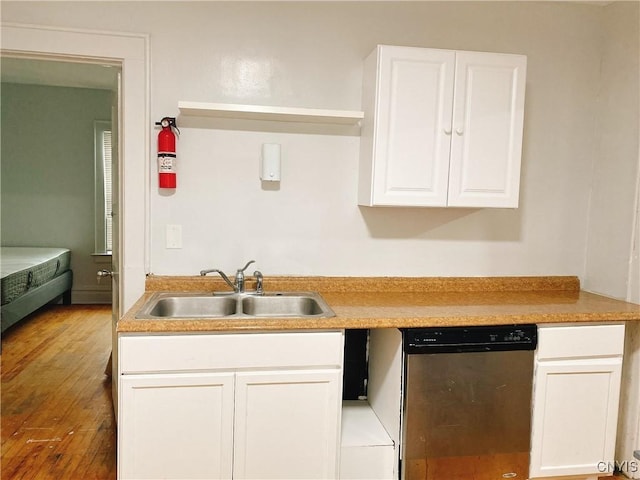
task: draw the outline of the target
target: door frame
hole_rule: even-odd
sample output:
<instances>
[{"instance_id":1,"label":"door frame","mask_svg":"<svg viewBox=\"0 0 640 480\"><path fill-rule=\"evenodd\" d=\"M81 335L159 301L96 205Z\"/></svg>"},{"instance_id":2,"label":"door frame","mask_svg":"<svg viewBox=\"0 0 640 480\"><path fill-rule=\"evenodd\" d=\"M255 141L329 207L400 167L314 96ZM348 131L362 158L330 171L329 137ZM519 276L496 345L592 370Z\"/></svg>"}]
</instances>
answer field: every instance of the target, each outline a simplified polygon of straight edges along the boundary
<instances>
[{"instance_id":1,"label":"door frame","mask_svg":"<svg viewBox=\"0 0 640 480\"><path fill-rule=\"evenodd\" d=\"M120 277L118 294L120 299L118 312L114 312L119 319L145 291L145 276L149 271L149 134L149 42L149 36L145 34L135 34L116 32L106 32L9 23L2 23L1 39L2 53L68 61L117 62L122 65L121 155L119 164L120 176L120 262L115 267Z\"/></svg>"}]
</instances>

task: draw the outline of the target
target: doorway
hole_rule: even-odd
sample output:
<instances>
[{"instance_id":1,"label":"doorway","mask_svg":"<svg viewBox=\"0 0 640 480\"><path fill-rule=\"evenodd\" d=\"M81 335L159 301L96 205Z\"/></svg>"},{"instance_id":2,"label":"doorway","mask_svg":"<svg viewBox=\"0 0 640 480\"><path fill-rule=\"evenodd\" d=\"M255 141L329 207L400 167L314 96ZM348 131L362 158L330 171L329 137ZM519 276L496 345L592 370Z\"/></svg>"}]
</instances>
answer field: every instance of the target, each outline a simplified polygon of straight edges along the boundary
<instances>
[{"instance_id":1,"label":"doorway","mask_svg":"<svg viewBox=\"0 0 640 480\"><path fill-rule=\"evenodd\" d=\"M119 305L113 307L113 370L117 373L117 362L116 321L145 291L145 275L149 272L148 248L149 240L149 127L149 73L148 36L143 34L112 33L16 24L2 24L1 35L2 55L23 56L81 62L116 62L122 66L120 110L121 129L120 146L120 206L118 223L124 233L120 238L120 257L114 261L116 268L112 287L117 294ZM114 402L117 411L117 383L114 382Z\"/></svg>"},{"instance_id":2,"label":"doorway","mask_svg":"<svg viewBox=\"0 0 640 480\"><path fill-rule=\"evenodd\" d=\"M3 24L0 32L2 49L0 53L4 55L89 63L94 62L110 63L117 62L122 66L122 92L120 117L122 121L121 150L121 200L120 223L125 234L121 237L120 246L122 260L118 266L120 307L116 316L122 315L144 293L145 275L149 272L148 249L149 226L148 222L149 200L149 140L150 136L149 107L149 74L148 35L113 32L95 32L84 30L55 28L31 25Z\"/></svg>"},{"instance_id":3,"label":"doorway","mask_svg":"<svg viewBox=\"0 0 640 480\"><path fill-rule=\"evenodd\" d=\"M72 302L84 304L112 303L111 281L96 281L96 271L100 269L114 270L111 263L113 249L118 249L118 237L112 235L112 192L117 194L117 159L117 143L109 140L117 137L119 64L74 62L2 55L0 59L2 87L2 219L2 245L69 248L72 252L71 260L74 277Z\"/></svg>"}]
</instances>

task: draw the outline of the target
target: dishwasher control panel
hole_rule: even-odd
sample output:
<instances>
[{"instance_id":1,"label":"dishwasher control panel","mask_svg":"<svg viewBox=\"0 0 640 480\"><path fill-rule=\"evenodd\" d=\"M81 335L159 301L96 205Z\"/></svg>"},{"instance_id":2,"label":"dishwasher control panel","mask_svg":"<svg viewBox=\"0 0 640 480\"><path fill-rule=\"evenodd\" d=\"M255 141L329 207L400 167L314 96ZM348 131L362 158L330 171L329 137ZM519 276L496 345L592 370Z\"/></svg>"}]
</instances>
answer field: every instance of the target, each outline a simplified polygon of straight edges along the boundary
<instances>
[{"instance_id":1,"label":"dishwasher control panel","mask_svg":"<svg viewBox=\"0 0 640 480\"><path fill-rule=\"evenodd\" d=\"M516 350L535 350L537 343L537 326L532 324L516 325L481 326L463 327L436 327L403 329L403 336L404 350L406 354L452 353L465 352L499 351Z\"/></svg>"}]
</instances>

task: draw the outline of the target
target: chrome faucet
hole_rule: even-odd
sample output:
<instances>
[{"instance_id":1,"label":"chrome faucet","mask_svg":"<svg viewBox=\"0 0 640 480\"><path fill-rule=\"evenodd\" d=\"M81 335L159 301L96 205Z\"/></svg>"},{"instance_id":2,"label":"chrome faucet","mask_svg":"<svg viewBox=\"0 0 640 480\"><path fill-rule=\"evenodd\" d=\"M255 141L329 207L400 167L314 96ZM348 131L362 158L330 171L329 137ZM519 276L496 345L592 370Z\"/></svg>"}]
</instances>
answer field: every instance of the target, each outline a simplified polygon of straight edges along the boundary
<instances>
[{"instance_id":1,"label":"chrome faucet","mask_svg":"<svg viewBox=\"0 0 640 480\"><path fill-rule=\"evenodd\" d=\"M245 279L244 272L250 264L255 263L255 260L251 260L241 269L237 269L235 279L236 293L244 293L245 289Z\"/></svg>"},{"instance_id":2,"label":"chrome faucet","mask_svg":"<svg viewBox=\"0 0 640 480\"><path fill-rule=\"evenodd\" d=\"M237 293L244 293L245 289L245 279L244 272L250 264L255 263L255 260L251 260L241 269L237 269L233 284L224 272L218 269L209 269L201 270L200 273L201 276L205 276L209 273L218 273L227 284Z\"/></svg>"}]
</instances>

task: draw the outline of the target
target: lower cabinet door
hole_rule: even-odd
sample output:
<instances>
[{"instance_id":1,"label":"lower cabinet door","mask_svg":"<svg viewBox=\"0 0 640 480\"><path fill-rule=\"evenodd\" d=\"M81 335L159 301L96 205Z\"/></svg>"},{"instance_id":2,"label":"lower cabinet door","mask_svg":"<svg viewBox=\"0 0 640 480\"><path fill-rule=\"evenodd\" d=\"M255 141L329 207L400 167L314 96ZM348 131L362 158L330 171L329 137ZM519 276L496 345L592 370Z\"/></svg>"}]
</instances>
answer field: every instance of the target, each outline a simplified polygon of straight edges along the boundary
<instances>
[{"instance_id":1,"label":"lower cabinet door","mask_svg":"<svg viewBox=\"0 0 640 480\"><path fill-rule=\"evenodd\" d=\"M339 369L293 370L236 373L236 400L234 442L234 479L281 479L338 478L338 452L340 431L341 373Z\"/></svg>"},{"instance_id":2,"label":"lower cabinet door","mask_svg":"<svg viewBox=\"0 0 640 480\"><path fill-rule=\"evenodd\" d=\"M121 407L118 428L118 478L122 480L131 479L232 479L234 373L204 374L163 374L122 376L120 386Z\"/></svg>"},{"instance_id":3,"label":"lower cabinet door","mask_svg":"<svg viewBox=\"0 0 640 480\"><path fill-rule=\"evenodd\" d=\"M615 446L622 357L598 358L539 361L536 365L533 402L532 436L530 478L575 475L596 475L602 472L602 465L613 464Z\"/></svg>"}]
</instances>

